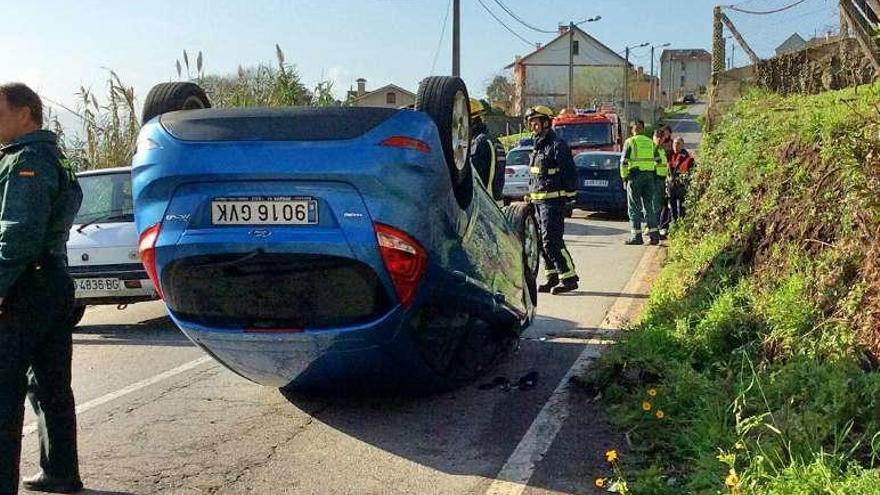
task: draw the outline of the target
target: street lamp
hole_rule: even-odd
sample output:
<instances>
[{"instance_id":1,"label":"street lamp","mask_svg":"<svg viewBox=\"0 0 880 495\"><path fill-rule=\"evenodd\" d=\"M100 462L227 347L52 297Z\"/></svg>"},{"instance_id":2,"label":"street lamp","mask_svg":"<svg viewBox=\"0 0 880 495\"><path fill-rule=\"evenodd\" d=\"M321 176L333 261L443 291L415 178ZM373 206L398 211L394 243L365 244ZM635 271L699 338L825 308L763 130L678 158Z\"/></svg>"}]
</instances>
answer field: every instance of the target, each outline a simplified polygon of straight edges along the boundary
<instances>
[{"instance_id":1,"label":"street lamp","mask_svg":"<svg viewBox=\"0 0 880 495\"><path fill-rule=\"evenodd\" d=\"M582 24L601 20L601 16L595 16L575 23L570 21L569 28L569 68L568 89L567 108L573 108L573 78L574 56L573 44L574 40L574 27Z\"/></svg>"},{"instance_id":2,"label":"street lamp","mask_svg":"<svg viewBox=\"0 0 880 495\"><path fill-rule=\"evenodd\" d=\"M654 104L656 99L656 95L654 79L654 72L655 48L663 48L667 47L672 44L668 42L663 44L657 45L651 45L651 56L650 71L651 81L650 98L652 105Z\"/></svg>"},{"instance_id":3,"label":"street lamp","mask_svg":"<svg viewBox=\"0 0 880 495\"><path fill-rule=\"evenodd\" d=\"M634 48L640 48L649 46L651 43L646 42L636 45L626 46L625 51L625 58L626 62L624 66L624 93L623 97L624 109L623 121L628 125L629 121L628 106L629 94L628 81L629 59L630 50Z\"/></svg>"}]
</instances>

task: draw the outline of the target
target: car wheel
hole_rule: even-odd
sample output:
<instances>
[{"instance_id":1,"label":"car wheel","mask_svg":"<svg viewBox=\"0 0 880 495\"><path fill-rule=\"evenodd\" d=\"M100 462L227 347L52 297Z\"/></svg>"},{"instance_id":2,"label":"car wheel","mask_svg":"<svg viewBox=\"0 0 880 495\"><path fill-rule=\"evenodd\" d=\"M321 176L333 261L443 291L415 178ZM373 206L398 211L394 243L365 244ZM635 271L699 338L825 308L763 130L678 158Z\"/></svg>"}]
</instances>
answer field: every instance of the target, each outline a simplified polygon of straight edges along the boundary
<instances>
[{"instance_id":1,"label":"car wheel","mask_svg":"<svg viewBox=\"0 0 880 495\"><path fill-rule=\"evenodd\" d=\"M67 324L69 328L73 328L77 326L82 319L83 318L86 307L85 305L79 304L77 302L74 306L68 318Z\"/></svg>"},{"instance_id":2,"label":"car wheel","mask_svg":"<svg viewBox=\"0 0 880 495\"><path fill-rule=\"evenodd\" d=\"M210 108L211 104L204 90L195 83L185 82L170 82L154 85L147 95L143 108L142 123L146 123L153 118L164 113L181 110L186 110Z\"/></svg>"},{"instance_id":3,"label":"car wheel","mask_svg":"<svg viewBox=\"0 0 880 495\"><path fill-rule=\"evenodd\" d=\"M419 86L414 109L427 113L434 121L438 130L444 156L450 176L454 193L460 207L464 209L468 207L473 195L473 187L472 170L469 157L470 149L470 124L469 101L467 89L463 81L458 77L432 76L422 80Z\"/></svg>"},{"instance_id":4,"label":"car wheel","mask_svg":"<svg viewBox=\"0 0 880 495\"><path fill-rule=\"evenodd\" d=\"M537 281L540 259L539 251L540 247L540 238L533 204L527 203L514 203L504 208L503 211L509 223L513 226L523 245L523 257L524 273L527 285L533 304L537 304Z\"/></svg>"}]
</instances>

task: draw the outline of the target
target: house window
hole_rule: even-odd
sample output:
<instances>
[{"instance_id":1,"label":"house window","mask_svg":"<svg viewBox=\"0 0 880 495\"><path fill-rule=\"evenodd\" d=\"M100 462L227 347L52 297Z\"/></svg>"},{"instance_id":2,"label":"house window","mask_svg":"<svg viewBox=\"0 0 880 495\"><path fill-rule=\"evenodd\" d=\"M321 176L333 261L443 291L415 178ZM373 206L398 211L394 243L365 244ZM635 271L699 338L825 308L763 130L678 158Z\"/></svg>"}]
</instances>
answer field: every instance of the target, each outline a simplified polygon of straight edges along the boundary
<instances>
[{"instance_id":1,"label":"house window","mask_svg":"<svg viewBox=\"0 0 880 495\"><path fill-rule=\"evenodd\" d=\"M683 74L680 79L680 86L683 87L685 86L685 77Z\"/></svg>"},{"instance_id":2,"label":"house window","mask_svg":"<svg viewBox=\"0 0 880 495\"><path fill-rule=\"evenodd\" d=\"M387 94L386 92L386 104L393 105L397 104L396 103L396 93L392 92L388 92Z\"/></svg>"},{"instance_id":3,"label":"house window","mask_svg":"<svg viewBox=\"0 0 880 495\"><path fill-rule=\"evenodd\" d=\"M686 71L686 66L685 62L682 62L681 65L681 70L682 72Z\"/></svg>"},{"instance_id":4,"label":"house window","mask_svg":"<svg viewBox=\"0 0 880 495\"><path fill-rule=\"evenodd\" d=\"M572 45L572 54L575 55L579 55L579 41L577 40L573 40Z\"/></svg>"}]
</instances>

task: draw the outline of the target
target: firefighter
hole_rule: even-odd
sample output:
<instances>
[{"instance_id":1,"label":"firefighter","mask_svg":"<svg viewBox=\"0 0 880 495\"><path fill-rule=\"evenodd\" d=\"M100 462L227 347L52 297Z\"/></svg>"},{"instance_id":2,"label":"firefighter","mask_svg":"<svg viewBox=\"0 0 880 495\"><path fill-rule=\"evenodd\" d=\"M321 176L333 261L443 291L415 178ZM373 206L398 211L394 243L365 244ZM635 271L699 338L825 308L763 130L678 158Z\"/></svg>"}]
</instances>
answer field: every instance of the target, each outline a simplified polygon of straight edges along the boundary
<instances>
[{"instance_id":1,"label":"firefighter","mask_svg":"<svg viewBox=\"0 0 880 495\"><path fill-rule=\"evenodd\" d=\"M550 128L554 112L546 106L536 106L527 111L526 118L534 136L534 149L530 161L530 175L529 198L536 206L542 240L542 254L547 282L539 286L538 291L556 294L577 290L579 280L571 257L564 243L564 221L569 200L576 195L577 174L569 146Z\"/></svg>"},{"instance_id":2,"label":"firefighter","mask_svg":"<svg viewBox=\"0 0 880 495\"><path fill-rule=\"evenodd\" d=\"M668 126L664 126L654 131L653 137L653 141L660 151L660 157L662 162L656 166L655 173L654 206L657 213L657 224L659 231L660 238L665 239L668 226L670 222L670 212L668 206L666 192L666 182L668 174L668 161L671 156L672 145L671 130Z\"/></svg>"},{"instance_id":3,"label":"firefighter","mask_svg":"<svg viewBox=\"0 0 880 495\"><path fill-rule=\"evenodd\" d=\"M484 109L483 104L478 100L471 98L470 103L471 131L471 163L490 195L499 205L503 205L503 189L505 177L506 157L503 146L489 135L488 128L483 121Z\"/></svg>"},{"instance_id":4,"label":"firefighter","mask_svg":"<svg viewBox=\"0 0 880 495\"><path fill-rule=\"evenodd\" d=\"M663 149L659 147L651 139L644 135L644 122L639 120L632 123L631 128L631 137L626 140L623 148L620 171L621 176L626 186L627 194L628 212L631 225L631 238L624 243L628 245L643 245L642 230L642 221L646 221L651 245L659 245L659 237L655 190L657 186L657 167L666 166Z\"/></svg>"}]
</instances>

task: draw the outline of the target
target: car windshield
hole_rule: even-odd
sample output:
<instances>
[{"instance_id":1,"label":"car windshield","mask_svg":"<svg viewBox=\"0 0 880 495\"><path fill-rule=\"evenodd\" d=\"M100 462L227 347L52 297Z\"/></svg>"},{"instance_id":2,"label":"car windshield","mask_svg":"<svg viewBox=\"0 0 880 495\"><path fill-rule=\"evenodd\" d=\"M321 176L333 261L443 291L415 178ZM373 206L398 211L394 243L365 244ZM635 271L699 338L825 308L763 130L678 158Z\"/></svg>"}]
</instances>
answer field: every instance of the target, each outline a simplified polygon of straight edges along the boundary
<instances>
[{"instance_id":1,"label":"car windshield","mask_svg":"<svg viewBox=\"0 0 880 495\"><path fill-rule=\"evenodd\" d=\"M123 172L79 176L78 180L83 192L83 199L81 207L73 222L78 225L103 221L133 221L133 207L131 181L131 175L129 171Z\"/></svg>"},{"instance_id":2,"label":"car windshield","mask_svg":"<svg viewBox=\"0 0 880 495\"><path fill-rule=\"evenodd\" d=\"M619 167L620 155L615 153L614 154L608 153L583 153L575 156L575 162L576 166L601 170L614 170Z\"/></svg>"},{"instance_id":3,"label":"car windshield","mask_svg":"<svg viewBox=\"0 0 880 495\"><path fill-rule=\"evenodd\" d=\"M516 149L509 152L507 156L507 166L519 166L528 165L530 160L531 150L529 149Z\"/></svg>"},{"instance_id":4,"label":"car windshield","mask_svg":"<svg viewBox=\"0 0 880 495\"><path fill-rule=\"evenodd\" d=\"M612 144L611 133L611 125L607 123L594 123L592 124L562 125L554 128L558 136L565 141L571 146L596 145Z\"/></svg>"}]
</instances>

